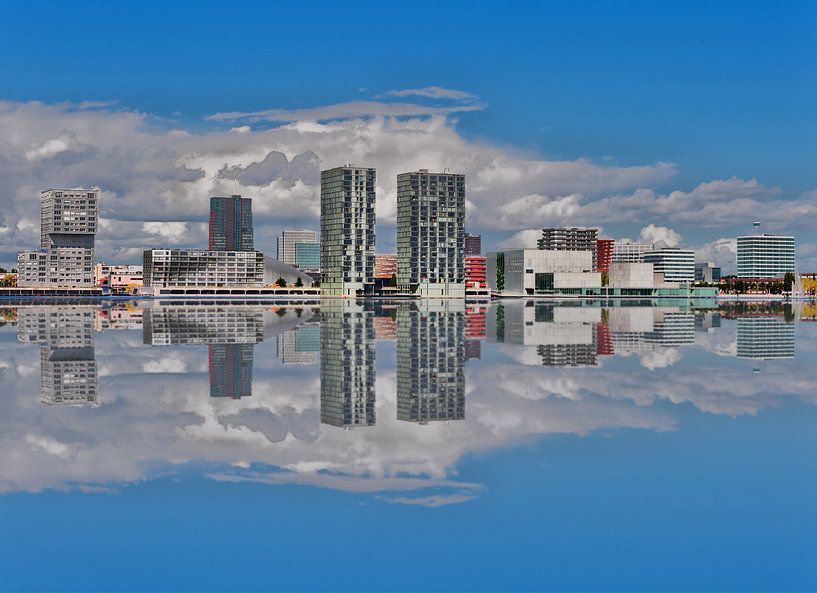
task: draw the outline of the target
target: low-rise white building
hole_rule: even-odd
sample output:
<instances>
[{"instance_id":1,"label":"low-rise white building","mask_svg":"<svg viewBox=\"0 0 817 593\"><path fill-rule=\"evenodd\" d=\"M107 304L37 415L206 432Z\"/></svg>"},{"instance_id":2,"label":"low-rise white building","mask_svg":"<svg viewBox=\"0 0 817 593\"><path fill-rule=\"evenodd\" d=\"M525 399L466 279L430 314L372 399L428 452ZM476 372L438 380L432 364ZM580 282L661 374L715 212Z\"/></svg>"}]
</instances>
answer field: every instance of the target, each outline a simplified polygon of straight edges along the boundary
<instances>
[{"instance_id":1,"label":"low-rise white building","mask_svg":"<svg viewBox=\"0 0 817 593\"><path fill-rule=\"evenodd\" d=\"M263 253L256 251L213 251L205 250L156 249L144 251L143 277L144 287L231 287L264 286L265 261Z\"/></svg>"},{"instance_id":2,"label":"low-rise white building","mask_svg":"<svg viewBox=\"0 0 817 593\"><path fill-rule=\"evenodd\" d=\"M601 273L594 271L593 251L574 251L523 249L515 249L502 252L492 252L487 255L487 282L490 290L509 295L557 295L561 294L588 295L600 294L601 288Z\"/></svg>"},{"instance_id":3,"label":"low-rise white building","mask_svg":"<svg viewBox=\"0 0 817 593\"><path fill-rule=\"evenodd\" d=\"M652 263L614 263L610 264L608 275L608 284L610 288L627 289L650 289L654 287L654 269Z\"/></svg>"}]
</instances>

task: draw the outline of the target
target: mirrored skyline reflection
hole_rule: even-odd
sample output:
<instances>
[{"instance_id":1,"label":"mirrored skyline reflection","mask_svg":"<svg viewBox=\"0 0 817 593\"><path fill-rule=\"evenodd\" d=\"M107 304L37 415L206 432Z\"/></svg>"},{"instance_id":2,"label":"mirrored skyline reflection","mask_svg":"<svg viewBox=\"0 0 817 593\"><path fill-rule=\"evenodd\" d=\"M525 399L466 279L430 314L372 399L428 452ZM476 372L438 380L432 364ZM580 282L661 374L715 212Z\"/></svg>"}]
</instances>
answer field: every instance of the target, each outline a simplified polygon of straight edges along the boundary
<instances>
[{"instance_id":1,"label":"mirrored skyline reflection","mask_svg":"<svg viewBox=\"0 0 817 593\"><path fill-rule=\"evenodd\" d=\"M794 402L817 403L808 366L797 363L817 352L817 326L812 305L621 302L510 300L476 306L446 299L396 302L335 300L316 305L226 305L156 302L109 306L30 306L5 309L0 331L13 339L2 340L4 389L1 440L7 454L0 459L0 490L5 491L122 486L188 462L204 463L209 478L231 482L292 483L376 495L407 504L454 504L480 496L482 482L457 477L457 467L465 455L552 434L586 435L622 428L675 431L682 410L740 418ZM40 349L40 360L32 359L32 346Z\"/></svg>"}]
</instances>

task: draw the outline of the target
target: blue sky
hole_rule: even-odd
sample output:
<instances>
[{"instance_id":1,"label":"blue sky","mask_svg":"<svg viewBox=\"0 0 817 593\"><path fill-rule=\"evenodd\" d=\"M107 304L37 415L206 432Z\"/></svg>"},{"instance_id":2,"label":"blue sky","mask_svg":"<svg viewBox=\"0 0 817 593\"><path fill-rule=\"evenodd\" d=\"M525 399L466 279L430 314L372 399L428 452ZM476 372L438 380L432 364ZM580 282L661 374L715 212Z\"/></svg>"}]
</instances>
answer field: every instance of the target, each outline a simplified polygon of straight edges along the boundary
<instances>
[{"instance_id":1,"label":"blue sky","mask_svg":"<svg viewBox=\"0 0 817 593\"><path fill-rule=\"evenodd\" d=\"M544 181L535 191L549 200L579 191L587 200L646 187L664 196L674 191L692 192L699 184L722 180L756 181L764 190L751 195L758 200L801 200L798 206L815 207L817 137L816 6L812 3L701 2L665 3L445 2L378 3L374 2L224 3L206 2L159 5L136 3L15 3L0 10L0 100L15 102L114 101L105 111L142 113L152 125L200 134L227 129L236 123L205 119L213 113L309 109L358 101L390 102L389 91L437 86L473 94L467 102L476 109L449 114L448 125L470 146L484 142L504 152L560 162L586 159L604 166L625 168L670 163L673 172L604 188L552 188ZM611 236L635 236L650 222L680 232L682 243L695 247L745 231L745 221L704 231L693 221L659 218L654 210L620 224L596 220ZM524 227L510 221L498 229L475 219L475 227L497 244ZM284 226L309 224L294 217L268 221L270 238ZM798 214L771 224L772 231L796 232ZM410 96L411 104L441 104L449 99ZM815 232L799 229L802 244L817 243ZM24 234L0 246L0 252L12 253ZM572 220L542 216L533 227ZM53 137L76 125L54 121ZM279 126L282 122L253 122L253 131ZM765 216L763 208L750 207L743 219ZM50 138L33 135L25 141L41 147ZM817 246L801 254L817 261ZM391 247L390 231L383 233L383 248ZM322 166L331 164L316 142ZM11 198L10 210L29 209ZM121 249L111 245L109 254L127 257ZM81 184L83 174L61 176ZM78 131L80 145L95 145ZM199 211L185 220L189 223L203 219ZM445 164L428 158L430 168ZM397 173L380 167L382 177ZM117 196L128 194L127 188L116 188ZM37 174L43 183L55 176Z\"/></svg>"}]
</instances>

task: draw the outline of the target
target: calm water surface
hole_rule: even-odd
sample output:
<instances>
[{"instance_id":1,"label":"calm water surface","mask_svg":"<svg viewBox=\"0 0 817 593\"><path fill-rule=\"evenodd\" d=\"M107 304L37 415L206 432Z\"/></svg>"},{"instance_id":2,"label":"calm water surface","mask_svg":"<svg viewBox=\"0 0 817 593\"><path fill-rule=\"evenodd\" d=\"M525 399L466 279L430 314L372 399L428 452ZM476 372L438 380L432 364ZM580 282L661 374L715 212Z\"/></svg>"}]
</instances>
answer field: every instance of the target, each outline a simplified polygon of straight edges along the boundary
<instances>
[{"instance_id":1,"label":"calm water surface","mask_svg":"<svg viewBox=\"0 0 817 593\"><path fill-rule=\"evenodd\" d=\"M331 302L274 306L155 302L102 306L18 306L0 310L0 380L0 590L589 590L817 590L817 308L813 305L687 303L548 302L511 300L487 306L447 302Z\"/></svg>"}]
</instances>

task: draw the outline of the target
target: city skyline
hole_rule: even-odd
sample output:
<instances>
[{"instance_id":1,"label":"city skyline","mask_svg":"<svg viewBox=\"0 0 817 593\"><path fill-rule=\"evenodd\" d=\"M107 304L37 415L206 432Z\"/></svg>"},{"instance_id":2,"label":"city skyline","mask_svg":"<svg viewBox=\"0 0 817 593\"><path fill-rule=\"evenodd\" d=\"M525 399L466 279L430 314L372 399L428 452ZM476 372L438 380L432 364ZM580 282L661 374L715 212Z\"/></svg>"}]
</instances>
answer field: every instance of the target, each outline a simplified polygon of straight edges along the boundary
<instances>
[{"instance_id":1,"label":"city skyline","mask_svg":"<svg viewBox=\"0 0 817 593\"><path fill-rule=\"evenodd\" d=\"M9 132L0 152L0 172L8 182L0 188L0 265L11 266L20 250L36 244L37 190L57 185L101 187L96 260L138 263L140 250L161 241L173 247L198 246L210 196L239 194L253 198L257 248L273 256L276 238L286 227L318 230L320 170L354 161L377 169L378 254L396 252L396 174L421 168L457 171L469 178L467 232L481 235L484 250L532 245L540 229L555 226L600 226L603 236L656 240L699 251L699 259L723 264L736 249L734 237L748 233L754 220L763 221L763 231L801 236L797 255L803 270L817 270L817 240L809 226L817 211L817 177L808 165L817 155L813 141L815 80L810 66L816 43L807 26L815 9L808 3L789 5L787 11L739 9L743 32L734 31L732 9L707 6L704 20L698 3L676 8L671 47L643 32L641 25L657 22L669 26L658 7L616 8L617 35L592 28L579 8L529 6L532 19L521 22L508 15L492 15L490 25L478 11L458 10L454 4L435 9L435 18L456 14L463 24L443 40L417 33L450 58L452 68L431 74L411 68L412 56L392 42L384 56L360 55L359 40L341 39L320 24L329 37L358 56L359 69L349 76L316 71L326 40L312 38L292 60L272 60L263 71L245 64L247 77L226 97L205 93L167 93L181 80L190 80L191 89L211 88L222 77L232 78L241 44L221 49L218 56L189 30L172 36L162 30L138 28L138 14L117 25L117 34L100 25L93 36L110 44L123 62L115 69L91 39L69 38L70 25L52 31L67 56L57 60L34 42L30 8L15 5L7 10L0 59L9 76L0 96L0 127ZM521 60L504 61L499 69L520 84L499 84L493 71L471 72L474 59L495 65L508 50L491 54L471 36L493 29L532 50ZM153 47L205 52L211 63L164 64L156 55L143 56L145 34ZM105 14L78 7L37 16L85 27ZM552 34L529 38L510 33L541 18ZM62 84L43 85L30 73L51 71L72 55L82 57L53 72ZM152 81L135 89L120 73L134 70ZM634 55L627 38L638 38L651 49ZM762 49L746 31L764 32ZM676 76L690 83L678 94ZM613 13L612 7L594 6L594 12ZM622 62L598 58L616 54ZM378 7L383 17L394 8ZM765 108L778 102L787 109Z\"/></svg>"}]
</instances>

